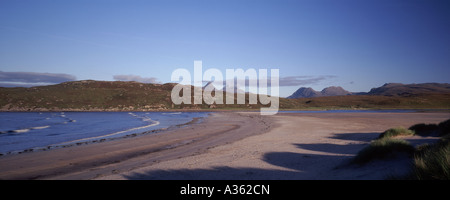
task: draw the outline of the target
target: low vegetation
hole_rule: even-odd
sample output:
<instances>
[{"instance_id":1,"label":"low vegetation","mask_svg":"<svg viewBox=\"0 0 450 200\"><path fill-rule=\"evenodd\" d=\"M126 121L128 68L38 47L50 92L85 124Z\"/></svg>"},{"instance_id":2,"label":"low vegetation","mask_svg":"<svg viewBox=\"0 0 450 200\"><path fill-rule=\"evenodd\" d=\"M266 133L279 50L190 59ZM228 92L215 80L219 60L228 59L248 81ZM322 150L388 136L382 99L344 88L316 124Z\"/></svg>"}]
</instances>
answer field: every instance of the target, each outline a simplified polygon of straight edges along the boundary
<instances>
[{"instance_id":1,"label":"low vegetation","mask_svg":"<svg viewBox=\"0 0 450 200\"><path fill-rule=\"evenodd\" d=\"M27 88L0 88L0 110L5 111L141 111L160 110L183 109L193 110L230 109L258 109L263 106L267 107L270 105L253 104L249 104L247 93L245 104L224 104L208 105L204 103L199 105L193 104L189 104L173 105L171 99L171 90L176 84L172 83L160 84L150 84L134 82L110 81L100 81L86 80L82 81L67 82L55 85L43 86ZM310 110L311 109L450 109L450 93L429 93L425 94L411 94L406 96L359 95L333 96L310 98L302 98L294 99L280 98L280 109Z\"/></svg>"},{"instance_id":2,"label":"low vegetation","mask_svg":"<svg viewBox=\"0 0 450 200\"><path fill-rule=\"evenodd\" d=\"M437 124L425 124L423 123L414 125L409 128L409 130L414 131L415 135L426 136L445 136L449 134L450 134L450 119Z\"/></svg>"},{"instance_id":3,"label":"low vegetation","mask_svg":"<svg viewBox=\"0 0 450 200\"><path fill-rule=\"evenodd\" d=\"M416 133L412 130L401 127L396 127L398 128L392 128L387 130L381 134L380 135L378 138L380 139L384 138L388 138L398 136L406 136L413 135Z\"/></svg>"},{"instance_id":4,"label":"low vegetation","mask_svg":"<svg viewBox=\"0 0 450 200\"><path fill-rule=\"evenodd\" d=\"M376 159L383 159L394 158L400 153L405 153L412 158L413 168L411 174L406 178L422 180L425 179L439 179L450 180L450 119L438 124L416 124L407 129L401 127L389 129L380 134L379 138L371 142L369 146L361 150L355 157L352 162L360 165L365 164ZM436 144L427 144L421 145L415 148L406 141L401 139L394 138L401 135L440 136L442 137Z\"/></svg>"},{"instance_id":5,"label":"low vegetation","mask_svg":"<svg viewBox=\"0 0 450 200\"><path fill-rule=\"evenodd\" d=\"M450 136L450 119L448 120L447 120L443 122L439 123L438 128L439 128L439 132L440 136L447 137L449 134Z\"/></svg>"},{"instance_id":6,"label":"low vegetation","mask_svg":"<svg viewBox=\"0 0 450 200\"><path fill-rule=\"evenodd\" d=\"M414 147L410 145L407 141L399 139L387 138L381 138L383 139L378 139L371 142L369 146L361 150L355 158L354 157L353 163L364 164L375 159L395 158L396 153L400 153L404 152L410 155L415 151Z\"/></svg>"},{"instance_id":7,"label":"low vegetation","mask_svg":"<svg viewBox=\"0 0 450 200\"><path fill-rule=\"evenodd\" d=\"M309 109L313 108L320 109L450 109L450 94L419 94L411 96L391 96L369 95L358 95L336 96L292 99L280 99L280 109Z\"/></svg>"},{"instance_id":8,"label":"low vegetation","mask_svg":"<svg viewBox=\"0 0 450 200\"><path fill-rule=\"evenodd\" d=\"M417 124L410 127L409 130L413 131L416 135L425 136L438 135L438 125L434 124L428 124L420 123L422 124Z\"/></svg>"},{"instance_id":9,"label":"low vegetation","mask_svg":"<svg viewBox=\"0 0 450 200\"><path fill-rule=\"evenodd\" d=\"M420 180L428 180L433 179L446 180L450 180L450 141L448 137L442 139L437 143L433 145L426 145L422 146L418 149L414 155L414 166L412 176L412 178Z\"/></svg>"}]
</instances>

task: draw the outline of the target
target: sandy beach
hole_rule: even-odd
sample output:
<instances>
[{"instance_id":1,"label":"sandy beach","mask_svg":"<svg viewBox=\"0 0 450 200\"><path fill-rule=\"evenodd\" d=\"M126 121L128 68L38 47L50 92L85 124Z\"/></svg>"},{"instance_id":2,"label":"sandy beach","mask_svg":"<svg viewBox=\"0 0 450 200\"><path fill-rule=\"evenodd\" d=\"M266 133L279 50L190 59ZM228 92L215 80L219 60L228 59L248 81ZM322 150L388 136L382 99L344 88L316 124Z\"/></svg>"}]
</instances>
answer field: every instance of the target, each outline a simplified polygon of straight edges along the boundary
<instances>
[{"instance_id":1,"label":"sandy beach","mask_svg":"<svg viewBox=\"0 0 450 200\"><path fill-rule=\"evenodd\" d=\"M16 155L8 155L0 157L0 179L154 179L158 180L163 179L384 179L390 176L400 175L409 169L409 160L405 159L370 163L364 166L356 166L347 164L355 154L386 129L399 126L407 127L419 123L438 123L450 118L450 113L282 113L272 116L262 116L257 112L217 112L199 123L153 134L105 142L56 149L48 151L33 152ZM414 144L432 142L436 138L407 138Z\"/></svg>"}]
</instances>

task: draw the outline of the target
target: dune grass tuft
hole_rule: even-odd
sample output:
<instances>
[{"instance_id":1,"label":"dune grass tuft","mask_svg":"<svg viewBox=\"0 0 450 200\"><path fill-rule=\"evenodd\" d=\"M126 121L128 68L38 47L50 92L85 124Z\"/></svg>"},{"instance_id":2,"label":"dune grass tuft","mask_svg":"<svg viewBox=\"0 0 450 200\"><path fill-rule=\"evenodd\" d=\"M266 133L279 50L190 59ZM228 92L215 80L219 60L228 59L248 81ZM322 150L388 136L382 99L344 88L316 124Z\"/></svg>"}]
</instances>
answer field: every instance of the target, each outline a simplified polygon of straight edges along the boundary
<instances>
[{"instance_id":1,"label":"dune grass tuft","mask_svg":"<svg viewBox=\"0 0 450 200\"><path fill-rule=\"evenodd\" d=\"M450 134L450 119L437 124L426 124L422 123L420 124L416 124L410 127L409 130L413 131L415 134L415 135L426 136L444 136Z\"/></svg>"},{"instance_id":2,"label":"dune grass tuft","mask_svg":"<svg viewBox=\"0 0 450 200\"><path fill-rule=\"evenodd\" d=\"M412 155L415 151L414 147L404 140L396 139L387 137L387 138L378 139L371 142L369 146L361 150L353 160L353 163L364 164L375 159L383 159L393 157L398 153L404 152Z\"/></svg>"},{"instance_id":3,"label":"dune grass tuft","mask_svg":"<svg viewBox=\"0 0 450 200\"><path fill-rule=\"evenodd\" d=\"M415 134L416 135L424 136L437 135L439 131L438 129L438 125L434 124L429 124L419 123L421 124L416 124L410 127L409 130L413 131Z\"/></svg>"},{"instance_id":4,"label":"dune grass tuft","mask_svg":"<svg viewBox=\"0 0 450 200\"><path fill-rule=\"evenodd\" d=\"M439 129L440 133L440 136L443 136L450 135L450 119L447 120L442 122L438 124Z\"/></svg>"},{"instance_id":5,"label":"dune grass tuft","mask_svg":"<svg viewBox=\"0 0 450 200\"><path fill-rule=\"evenodd\" d=\"M417 150L414 156L414 162L413 175L412 175L414 179L425 180L433 179L446 180L450 180L450 142L449 137L441 139L441 141L433 145L429 145L423 146Z\"/></svg>"},{"instance_id":6,"label":"dune grass tuft","mask_svg":"<svg viewBox=\"0 0 450 200\"><path fill-rule=\"evenodd\" d=\"M381 134L380 135L378 138L379 139L392 137L405 135L413 135L415 134L413 130L410 130L403 127L395 127L397 128L392 128L387 130Z\"/></svg>"},{"instance_id":7,"label":"dune grass tuft","mask_svg":"<svg viewBox=\"0 0 450 200\"><path fill-rule=\"evenodd\" d=\"M388 129L384 132L375 140L371 142L369 146L361 150L355 157L352 162L359 164L364 164L376 159L380 159L393 158L398 153L405 152L413 157L413 168L411 174L402 178L410 179L427 180L431 179L450 180L450 119L437 124L416 124L407 129L401 127ZM441 136L440 141L434 144L424 144L415 148L406 141L401 139L396 139L395 136L400 136L400 135Z\"/></svg>"}]
</instances>

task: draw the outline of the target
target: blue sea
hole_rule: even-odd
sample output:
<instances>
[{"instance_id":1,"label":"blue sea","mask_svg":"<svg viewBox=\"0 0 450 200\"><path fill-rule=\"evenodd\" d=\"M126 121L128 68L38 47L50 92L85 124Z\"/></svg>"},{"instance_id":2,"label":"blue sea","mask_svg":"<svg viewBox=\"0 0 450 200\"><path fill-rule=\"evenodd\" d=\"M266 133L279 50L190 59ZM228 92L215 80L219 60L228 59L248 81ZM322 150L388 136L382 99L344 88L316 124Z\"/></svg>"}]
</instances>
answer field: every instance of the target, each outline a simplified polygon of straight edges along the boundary
<instances>
[{"instance_id":1,"label":"blue sea","mask_svg":"<svg viewBox=\"0 0 450 200\"><path fill-rule=\"evenodd\" d=\"M120 138L136 134L158 130L190 122L195 118L201 118L205 117L209 114L205 112L41 112L0 112L0 154L16 153L26 151L31 151L42 150L87 142L100 141Z\"/></svg>"}]
</instances>

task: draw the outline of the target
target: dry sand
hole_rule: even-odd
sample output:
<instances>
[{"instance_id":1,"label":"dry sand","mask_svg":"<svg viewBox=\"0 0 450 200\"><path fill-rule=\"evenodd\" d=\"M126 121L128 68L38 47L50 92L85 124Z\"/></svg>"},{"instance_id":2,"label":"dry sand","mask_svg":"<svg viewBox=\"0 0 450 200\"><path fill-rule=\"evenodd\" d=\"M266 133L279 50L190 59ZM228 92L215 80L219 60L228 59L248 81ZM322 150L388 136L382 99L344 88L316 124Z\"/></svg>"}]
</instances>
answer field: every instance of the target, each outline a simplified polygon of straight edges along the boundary
<instances>
[{"instance_id":1,"label":"dry sand","mask_svg":"<svg viewBox=\"0 0 450 200\"><path fill-rule=\"evenodd\" d=\"M389 128L399 126L408 127L417 123L437 123L449 118L450 114L446 113L351 113L325 114L279 114L275 116L270 116L263 119L274 122L276 126L264 134L248 137L230 144L215 147L202 154L162 162L127 172L100 178L104 179L383 179L387 177L402 174L409 169L409 160L402 159L388 162L378 162L370 163L364 167L347 165L350 159L383 131ZM247 116L259 116L259 113L240 113Z\"/></svg>"},{"instance_id":2,"label":"dry sand","mask_svg":"<svg viewBox=\"0 0 450 200\"><path fill-rule=\"evenodd\" d=\"M437 123L450 118L450 113L330 113L296 114L286 113L273 116L261 116L257 113L245 112L238 113L230 112L213 113L202 123L154 134L94 144L69 147L47 151L0 157L0 179L178 179L382 179L407 172L409 167L409 159L399 159L382 162L373 162L363 166L356 166L347 164L355 154L386 129L398 126L408 127L417 123ZM416 138L416 141L430 142L433 138Z\"/></svg>"}]
</instances>

